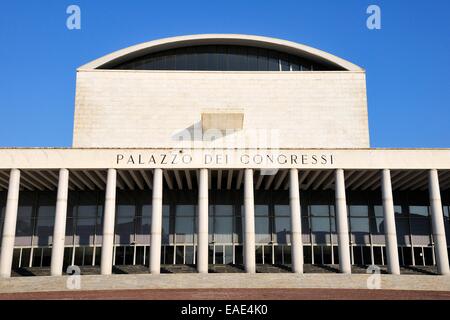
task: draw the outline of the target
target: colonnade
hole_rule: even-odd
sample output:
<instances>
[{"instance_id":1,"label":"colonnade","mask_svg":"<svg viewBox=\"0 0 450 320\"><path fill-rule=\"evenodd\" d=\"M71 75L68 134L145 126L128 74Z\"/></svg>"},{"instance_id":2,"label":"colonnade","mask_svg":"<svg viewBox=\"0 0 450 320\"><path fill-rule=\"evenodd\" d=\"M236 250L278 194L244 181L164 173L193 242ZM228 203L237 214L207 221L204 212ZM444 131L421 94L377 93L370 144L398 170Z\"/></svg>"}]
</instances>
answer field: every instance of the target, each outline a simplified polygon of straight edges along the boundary
<instances>
[{"instance_id":1,"label":"colonnade","mask_svg":"<svg viewBox=\"0 0 450 320\"><path fill-rule=\"evenodd\" d=\"M0 261L0 277L10 277L13 257L18 208L21 170L11 169L2 238ZM430 169L428 173L429 192L433 235L438 273L444 275L449 274L449 264L438 174L436 169ZM51 275L58 276L62 274L69 181L69 170L60 168L59 175L51 260ZM393 196L390 169L385 169L380 171L388 272L392 274L400 274ZM340 273L351 274L351 267L344 169L335 169L335 201ZM101 274L107 275L112 273L117 173L117 169L108 169L106 187L101 258ZM298 169L289 169L289 197L291 217L291 232L292 272L303 274L303 250L301 228L301 204L298 174ZM255 242L255 233L253 169L244 169L244 256L245 272L256 273ZM150 259L150 272L157 275L160 271L163 186L163 169L154 169L153 184ZM208 175L209 169L199 169L198 216L197 270L200 273L208 273Z\"/></svg>"}]
</instances>

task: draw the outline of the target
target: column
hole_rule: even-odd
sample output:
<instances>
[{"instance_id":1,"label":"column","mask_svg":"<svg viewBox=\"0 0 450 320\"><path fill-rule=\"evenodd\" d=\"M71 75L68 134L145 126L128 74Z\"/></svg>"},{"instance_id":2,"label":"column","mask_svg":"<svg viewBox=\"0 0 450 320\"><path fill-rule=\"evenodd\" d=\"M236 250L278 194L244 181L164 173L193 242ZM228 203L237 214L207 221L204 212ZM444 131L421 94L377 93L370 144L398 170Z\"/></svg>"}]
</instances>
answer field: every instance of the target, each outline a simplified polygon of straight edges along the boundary
<instances>
[{"instance_id":1,"label":"column","mask_svg":"<svg viewBox=\"0 0 450 320\"><path fill-rule=\"evenodd\" d=\"M52 251L51 264L51 276L59 276L62 274L64 254L65 240L66 217L67 211L68 191L69 175L69 171L66 169L60 169L59 174L55 219L53 235Z\"/></svg>"},{"instance_id":2,"label":"column","mask_svg":"<svg viewBox=\"0 0 450 320\"><path fill-rule=\"evenodd\" d=\"M208 169L200 169L199 176L198 206L199 211L198 230L197 262L197 271L200 273L208 273L208 205Z\"/></svg>"},{"instance_id":3,"label":"column","mask_svg":"<svg viewBox=\"0 0 450 320\"><path fill-rule=\"evenodd\" d=\"M161 252L161 243L162 221L162 211L163 189L163 176L162 169L154 169L153 180L152 210L151 225L151 232L150 255L150 272L153 274L160 274Z\"/></svg>"},{"instance_id":4,"label":"column","mask_svg":"<svg viewBox=\"0 0 450 320\"><path fill-rule=\"evenodd\" d=\"M11 274L15 236L18 207L20 182L20 170L16 169L12 169L10 173L9 183L6 206L3 230L0 260L0 277L9 278Z\"/></svg>"},{"instance_id":5,"label":"column","mask_svg":"<svg viewBox=\"0 0 450 320\"><path fill-rule=\"evenodd\" d=\"M336 169L335 174L335 204L336 210L337 228L338 240L339 264L340 272L342 273L351 274L351 269L350 253L349 240L348 223L347 210L345 186L344 171L341 169Z\"/></svg>"},{"instance_id":6,"label":"column","mask_svg":"<svg viewBox=\"0 0 450 320\"><path fill-rule=\"evenodd\" d=\"M436 261L437 266L439 274L444 275L449 275L449 264L445 231L442 205L441 201L439 181L438 174L436 169L431 169L428 174L430 204L431 212L432 228Z\"/></svg>"},{"instance_id":7,"label":"column","mask_svg":"<svg viewBox=\"0 0 450 320\"><path fill-rule=\"evenodd\" d=\"M391 274L398 275L400 274L397 239L394 207L392 189L390 169L385 169L381 171L381 181L382 197L384 220L384 225L386 248L388 268L388 272Z\"/></svg>"},{"instance_id":8,"label":"column","mask_svg":"<svg viewBox=\"0 0 450 320\"><path fill-rule=\"evenodd\" d=\"M295 273L303 273L303 248L302 241L301 218L300 195L299 189L298 170L296 169L290 169L290 200L291 222L291 239L292 271Z\"/></svg>"},{"instance_id":9,"label":"column","mask_svg":"<svg viewBox=\"0 0 450 320\"><path fill-rule=\"evenodd\" d=\"M245 269L247 273L256 273L255 244L255 229L254 208L253 169L245 169L244 192L244 206L245 210L244 229L244 259Z\"/></svg>"},{"instance_id":10,"label":"column","mask_svg":"<svg viewBox=\"0 0 450 320\"><path fill-rule=\"evenodd\" d=\"M116 185L117 173L116 169L108 169L107 178L104 209L103 226L102 245L101 256L101 275L110 275L112 272L113 250L114 238L115 214L116 198Z\"/></svg>"}]
</instances>

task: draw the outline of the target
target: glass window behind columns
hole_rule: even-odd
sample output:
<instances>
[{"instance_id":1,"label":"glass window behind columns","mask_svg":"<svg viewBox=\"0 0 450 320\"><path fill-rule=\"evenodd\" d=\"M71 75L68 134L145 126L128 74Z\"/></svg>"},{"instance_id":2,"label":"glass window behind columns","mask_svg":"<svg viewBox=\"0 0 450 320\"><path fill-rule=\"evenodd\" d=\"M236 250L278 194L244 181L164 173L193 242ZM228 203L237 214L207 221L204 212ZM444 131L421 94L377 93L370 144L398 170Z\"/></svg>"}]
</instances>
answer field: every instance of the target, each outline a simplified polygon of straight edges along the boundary
<instances>
[{"instance_id":1,"label":"glass window behind columns","mask_svg":"<svg viewBox=\"0 0 450 320\"><path fill-rule=\"evenodd\" d=\"M300 194L301 216L302 238L303 244L311 244L311 230L310 225L309 210L309 206L307 202L307 193L303 191L302 190Z\"/></svg>"},{"instance_id":2,"label":"glass window behind columns","mask_svg":"<svg viewBox=\"0 0 450 320\"><path fill-rule=\"evenodd\" d=\"M448 250L448 255L450 258L450 207L449 205L445 205L444 208L444 215L445 229L447 242ZM446 201L444 200L447 204L449 200ZM449 262L450 264L450 261Z\"/></svg>"},{"instance_id":3,"label":"glass window behind columns","mask_svg":"<svg viewBox=\"0 0 450 320\"><path fill-rule=\"evenodd\" d=\"M98 209L98 203L97 192L93 192L89 191L87 192L83 191L78 193L78 203L76 215L75 220L75 245L93 245L96 231L96 225Z\"/></svg>"},{"instance_id":4,"label":"glass window behind columns","mask_svg":"<svg viewBox=\"0 0 450 320\"><path fill-rule=\"evenodd\" d=\"M77 192L73 191L69 191L68 196L67 212L66 219L65 246L73 246L74 236L74 232L75 228L74 225L74 221L76 216L77 204L76 205L77 197ZM68 257L68 249L66 249L65 253ZM71 264L71 254L70 257L70 261L69 261ZM67 250L67 255L66 253Z\"/></svg>"},{"instance_id":5,"label":"glass window behind columns","mask_svg":"<svg viewBox=\"0 0 450 320\"><path fill-rule=\"evenodd\" d=\"M168 205L163 205L162 211L163 209L162 226L162 244L168 244L174 241L170 241L170 206Z\"/></svg>"},{"instance_id":6,"label":"glass window behind columns","mask_svg":"<svg viewBox=\"0 0 450 320\"><path fill-rule=\"evenodd\" d=\"M213 229L211 229L214 233L214 239L213 239L215 243L229 243L229 244L233 242L233 222L234 218L233 209L233 205L211 205L210 208L210 227L213 222Z\"/></svg>"},{"instance_id":7,"label":"glass window behind columns","mask_svg":"<svg viewBox=\"0 0 450 320\"><path fill-rule=\"evenodd\" d=\"M55 219L56 192L40 192L38 198L37 221L35 234L34 245L41 246L49 246L52 242L54 221Z\"/></svg>"},{"instance_id":8,"label":"glass window behind columns","mask_svg":"<svg viewBox=\"0 0 450 320\"><path fill-rule=\"evenodd\" d=\"M146 245L150 244L151 222L152 207L151 202L151 195L149 191L144 193L138 193L138 198L137 203L138 207L136 212L135 227L135 244Z\"/></svg>"},{"instance_id":9,"label":"glass window behind columns","mask_svg":"<svg viewBox=\"0 0 450 320\"><path fill-rule=\"evenodd\" d=\"M378 244L383 245L385 244L385 240L384 219L384 215L383 206L381 205L375 205L373 206L374 212L374 216L370 218L370 231L372 235L372 240L374 244Z\"/></svg>"},{"instance_id":10,"label":"glass window behind columns","mask_svg":"<svg viewBox=\"0 0 450 320\"><path fill-rule=\"evenodd\" d=\"M290 234L291 230L290 211L290 205L274 205L274 209L275 227L274 229L275 237L274 241L280 244L286 244L291 242Z\"/></svg>"},{"instance_id":11,"label":"glass window behind columns","mask_svg":"<svg viewBox=\"0 0 450 320\"><path fill-rule=\"evenodd\" d=\"M404 213L401 205L394 205L395 219L398 245L409 245L411 244L410 237L410 232L409 219L407 213ZM395 200L395 195L394 198Z\"/></svg>"},{"instance_id":12,"label":"glass window behind columns","mask_svg":"<svg viewBox=\"0 0 450 320\"><path fill-rule=\"evenodd\" d=\"M271 236L270 228L269 209L269 205L255 205L254 209L255 211L255 239L256 243L268 243L272 241Z\"/></svg>"},{"instance_id":13,"label":"glass window behind columns","mask_svg":"<svg viewBox=\"0 0 450 320\"><path fill-rule=\"evenodd\" d=\"M370 239L369 216L369 209L367 205L349 205L350 226L350 230L352 238L352 243L366 245L370 245Z\"/></svg>"},{"instance_id":14,"label":"glass window behind columns","mask_svg":"<svg viewBox=\"0 0 450 320\"><path fill-rule=\"evenodd\" d=\"M102 244L103 222L104 209L105 197L105 192L98 192L97 195L98 200L97 211L97 215L95 229L95 243L97 246L101 246ZM101 248L97 247L96 254L96 256L100 250L101 252ZM96 262L97 264L97 260L96 258Z\"/></svg>"},{"instance_id":15,"label":"glass window behind columns","mask_svg":"<svg viewBox=\"0 0 450 320\"><path fill-rule=\"evenodd\" d=\"M330 209L330 205L309 205L309 212L311 224L312 242L316 244L328 244L332 242L330 236L331 232Z\"/></svg>"},{"instance_id":16,"label":"glass window behind columns","mask_svg":"<svg viewBox=\"0 0 450 320\"><path fill-rule=\"evenodd\" d=\"M337 242L334 208L334 192L330 191L317 191L309 190L301 193L302 214L307 215L309 220L309 225L311 236L311 242L313 245L318 244L325 244L329 245L333 242L335 245ZM306 221L302 221L305 226L307 225ZM315 246L313 250L317 249Z\"/></svg>"},{"instance_id":17,"label":"glass window behind columns","mask_svg":"<svg viewBox=\"0 0 450 320\"><path fill-rule=\"evenodd\" d=\"M116 215L115 236L115 244L122 244L126 245L134 242L134 233L135 231L134 224L136 212L136 202L137 204L135 193L126 191L124 192L118 192L117 197Z\"/></svg>"},{"instance_id":18,"label":"glass window behind columns","mask_svg":"<svg viewBox=\"0 0 450 320\"><path fill-rule=\"evenodd\" d=\"M242 230L241 207L242 201L240 191L226 190L211 190L209 193L210 198L209 199L209 243L213 241L218 244L242 243Z\"/></svg>"},{"instance_id":19,"label":"glass window behind columns","mask_svg":"<svg viewBox=\"0 0 450 320\"><path fill-rule=\"evenodd\" d=\"M32 246L32 236L34 231L35 219L35 202L37 199L37 192L23 191L19 193L19 202L17 220L16 229L15 246Z\"/></svg>"},{"instance_id":20,"label":"glass window behind columns","mask_svg":"<svg viewBox=\"0 0 450 320\"><path fill-rule=\"evenodd\" d=\"M429 207L426 205L420 206L414 205L409 207L409 212L411 231L413 245L425 245L423 246L431 245L431 227L429 211Z\"/></svg>"},{"instance_id":21,"label":"glass window behind columns","mask_svg":"<svg viewBox=\"0 0 450 320\"><path fill-rule=\"evenodd\" d=\"M3 228L4 220L6 205L6 192L0 192L0 245L1 247Z\"/></svg>"},{"instance_id":22,"label":"glass window behind columns","mask_svg":"<svg viewBox=\"0 0 450 320\"><path fill-rule=\"evenodd\" d=\"M443 209L444 217L445 227L447 243L450 249L450 206L444 206L444 211Z\"/></svg>"},{"instance_id":23,"label":"glass window behind columns","mask_svg":"<svg viewBox=\"0 0 450 320\"><path fill-rule=\"evenodd\" d=\"M176 240L175 238L176 243L194 243L194 238L196 222L195 221L196 205L175 205L175 228Z\"/></svg>"}]
</instances>

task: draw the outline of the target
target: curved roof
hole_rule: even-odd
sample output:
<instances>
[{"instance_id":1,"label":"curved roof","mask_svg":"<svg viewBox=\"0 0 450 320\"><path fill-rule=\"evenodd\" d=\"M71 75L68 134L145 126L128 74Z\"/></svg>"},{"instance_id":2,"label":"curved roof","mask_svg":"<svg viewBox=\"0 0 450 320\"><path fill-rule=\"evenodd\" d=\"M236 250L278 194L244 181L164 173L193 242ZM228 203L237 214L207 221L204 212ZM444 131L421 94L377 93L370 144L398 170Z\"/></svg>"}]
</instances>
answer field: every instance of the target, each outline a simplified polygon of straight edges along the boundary
<instances>
[{"instance_id":1,"label":"curved roof","mask_svg":"<svg viewBox=\"0 0 450 320\"><path fill-rule=\"evenodd\" d=\"M165 50L189 46L218 44L249 46L259 47L269 49L276 50L294 55L305 57L317 62L333 66L334 65L349 71L363 71L362 68L350 62L326 52L301 44L285 40L261 36L234 34L201 34L199 35L191 35L165 38L135 45L114 52L81 66L78 70L106 69L111 66L148 54Z\"/></svg>"}]
</instances>

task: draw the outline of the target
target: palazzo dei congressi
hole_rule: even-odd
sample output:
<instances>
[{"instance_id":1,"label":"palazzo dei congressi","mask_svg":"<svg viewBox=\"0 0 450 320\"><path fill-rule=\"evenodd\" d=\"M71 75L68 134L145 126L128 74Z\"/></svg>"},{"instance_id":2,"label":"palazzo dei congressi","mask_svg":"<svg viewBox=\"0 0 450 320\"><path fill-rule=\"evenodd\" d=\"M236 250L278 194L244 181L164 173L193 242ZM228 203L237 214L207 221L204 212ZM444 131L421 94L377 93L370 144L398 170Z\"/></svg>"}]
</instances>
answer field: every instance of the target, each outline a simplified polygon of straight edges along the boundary
<instances>
[{"instance_id":1,"label":"palazzo dei congressi","mask_svg":"<svg viewBox=\"0 0 450 320\"><path fill-rule=\"evenodd\" d=\"M174 37L148 42L117 51L82 66L77 71L73 148L0 148L0 208L1 244L0 277L16 276L29 272L55 276L65 274L68 266L79 266L82 273L112 274L120 270L135 270L157 274L161 272L312 272L318 268L352 274L373 264L392 274L408 273L412 270L432 270L434 274L449 274L450 210L450 149L370 149L365 71L356 65L328 53L289 41L257 36L225 34Z\"/></svg>"}]
</instances>

